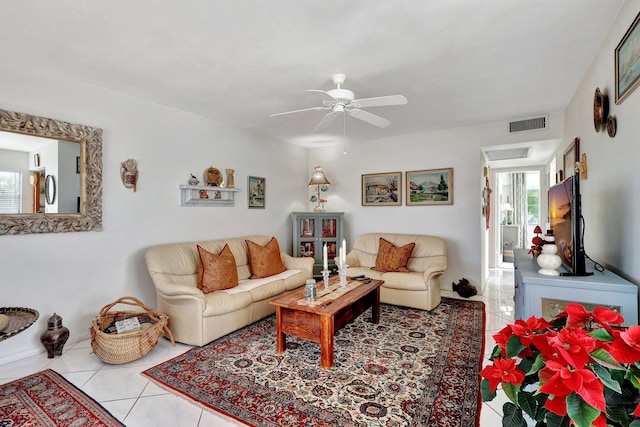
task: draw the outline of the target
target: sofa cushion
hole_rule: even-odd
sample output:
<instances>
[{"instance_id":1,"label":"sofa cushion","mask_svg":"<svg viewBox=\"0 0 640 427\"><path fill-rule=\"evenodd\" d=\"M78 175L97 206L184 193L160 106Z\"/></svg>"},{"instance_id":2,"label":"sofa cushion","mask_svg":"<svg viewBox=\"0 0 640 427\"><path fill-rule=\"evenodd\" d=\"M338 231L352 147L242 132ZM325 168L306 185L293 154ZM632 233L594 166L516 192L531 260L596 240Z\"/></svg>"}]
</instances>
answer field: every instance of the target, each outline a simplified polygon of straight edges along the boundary
<instances>
[{"instance_id":1,"label":"sofa cushion","mask_svg":"<svg viewBox=\"0 0 640 427\"><path fill-rule=\"evenodd\" d=\"M238 277L235 258L228 245L225 245L220 253L216 255L197 245L199 255L197 284L199 289L205 294L219 290L229 289L238 285Z\"/></svg>"},{"instance_id":2,"label":"sofa cushion","mask_svg":"<svg viewBox=\"0 0 640 427\"><path fill-rule=\"evenodd\" d=\"M383 272L406 272L410 271L406 266L408 262L415 245L413 242L399 247L383 238L380 238L378 252L374 269L375 270Z\"/></svg>"},{"instance_id":3,"label":"sofa cushion","mask_svg":"<svg viewBox=\"0 0 640 427\"><path fill-rule=\"evenodd\" d=\"M285 268L281 258L279 245L277 240L274 236L264 247L247 239L246 242L249 254L250 266L252 274L250 278L254 279L267 277L284 272Z\"/></svg>"}]
</instances>

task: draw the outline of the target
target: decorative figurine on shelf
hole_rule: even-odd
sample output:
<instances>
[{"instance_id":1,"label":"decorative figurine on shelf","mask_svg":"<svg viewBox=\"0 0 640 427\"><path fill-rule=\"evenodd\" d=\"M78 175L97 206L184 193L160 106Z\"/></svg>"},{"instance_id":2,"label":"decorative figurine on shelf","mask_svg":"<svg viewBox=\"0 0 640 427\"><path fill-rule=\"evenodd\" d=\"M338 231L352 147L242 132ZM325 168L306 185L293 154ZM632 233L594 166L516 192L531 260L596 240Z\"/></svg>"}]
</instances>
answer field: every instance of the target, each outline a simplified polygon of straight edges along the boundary
<instances>
[{"instance_id":1,"label":"decorative figurine on shelf","mask_svg":"<svg viewBox=\"0 0 640 427\"><path fill-rule=\"evenodd\" d=\"M235 188L234 180L234 176L233 175L235 171L234 169L228 168L226 169L225 169L227 176L227 183L226 187L229 188Z\"/></svg>"},{"instance_id":2,"label":"decorative figurine on shelf","mask_svg":"<svg viewBox=\"0 0 640 427\"><path fill-rule=\"evenodd\" d=\"M534 258L537 258L542 251L542 245L545 241L539 235L543 232L542 231L539 225L536 225L534 232L536 235L532 240L533 246L532 244L531 248L528 253L533 254Z\"/></svg>"},{"instance_id":3,"label":"decorative figurine on shelf","mask_svg":"<svg viewBox=\"0 0 640 427\"><path fill-rule=\"evenodd\" d=\"M199 194L200 199L208 199L209 197L207 190L201 190L200 189Z\"/></svg>"},{"instance_id":4,"label":"decorative figurine on shelf","mask_svg":"<svg viewBox=\"0 0 640 427\"><path fill-rule=\"evenodd\" d=\"M557 254L558 249L555 243L555 238L551 230L548 230L544 240L544 244L542 247L542 253L537 258L537 262L541 269L537 272L540 274L552 276L558 276L560 273L556 270L562 265L562 259Z\"/></svg>"},{"instance_id":5,"label":"decorative figurine on shelf","mask_svg":"<svg viewBox=\"0 0 640 427\"><path fill-rule=\"evenodd\" d=\"M47 330L41 334L41 341L46 350L47 350L48 358L54 358L54 356L61 356L64 345L69 337L69 329L62 325L62 318L55 313L47 320Z\"/></svg>"},{"instance_id":6,"label":"decorative figurine on shelf","mask_svg":"<svg viewBox=\"0 0 640 427\"><path fill-rule=\"evenodd\" d=\"M197 186L198 185L200 181L192 174L190 174L190 179L188 180L188 184L193 186Z\"/></svg>"},{"instance_id":7,"label":"decorative figurine on shelf","mask_svg":"<svg viewBox=\"0 0 640 427\"><path fill-rule=\"evenodd\" d=\"M138 175L137 164L136 160L132 159L128 159L121 163L121 170L120 168L122 182L125 187L131 189L135 192L137 183Z\"/></svg>"}]
</instances>

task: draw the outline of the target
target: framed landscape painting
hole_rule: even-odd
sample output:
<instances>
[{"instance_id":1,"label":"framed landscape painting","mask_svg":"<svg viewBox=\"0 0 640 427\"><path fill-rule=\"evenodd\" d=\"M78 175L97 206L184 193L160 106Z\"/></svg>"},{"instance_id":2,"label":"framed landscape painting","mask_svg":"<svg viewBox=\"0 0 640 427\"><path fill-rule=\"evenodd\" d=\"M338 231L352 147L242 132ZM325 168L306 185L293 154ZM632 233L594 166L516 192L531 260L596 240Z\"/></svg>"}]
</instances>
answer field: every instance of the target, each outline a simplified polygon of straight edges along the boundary
<instances>
[{"instance_id":1,"label":"framed landscape painting","mask_svg":"<svg viewBox=\"0 0 640 427\"><path fill-rule=\"evenodd\" d=\"M453 205L453 168L446 168L444 169L437 169L406 172L406 202L407 206L414 205L422 206L427 205Z\"/></svg>"},{"instance_id":2,"label":"framed landscape painting","mask_svg":"<svg viewBox=\"0 0 640 427\"><path fill-rule=\"evenodd\" d=\"M402 204L401 196L402 196L402 172L393 172L389 173L362 174L362 206L398 206Z\"/></svg>"},{"instance_id":3,"label":"framed landscape painting","mask_svg":"<svg viewBox=\"0 0 640 427\"><path fill-rule=\"evenodd\" d=\"M249 176L248 179L248 208L252 208L265 209L265 178Z\"/></svg>"},{"instance_id":4,"label":"framed landscape painting","mask_svg":"<svg viewBox=\"0 0 640 427\"><path fill-rule=\"evenodd\" d=\"M640 49L637 48L640 44L640 13L639 13L616 48L615 51L615 103L619 104L635 89L640 85Z\"/></svg>"}]
</instances>

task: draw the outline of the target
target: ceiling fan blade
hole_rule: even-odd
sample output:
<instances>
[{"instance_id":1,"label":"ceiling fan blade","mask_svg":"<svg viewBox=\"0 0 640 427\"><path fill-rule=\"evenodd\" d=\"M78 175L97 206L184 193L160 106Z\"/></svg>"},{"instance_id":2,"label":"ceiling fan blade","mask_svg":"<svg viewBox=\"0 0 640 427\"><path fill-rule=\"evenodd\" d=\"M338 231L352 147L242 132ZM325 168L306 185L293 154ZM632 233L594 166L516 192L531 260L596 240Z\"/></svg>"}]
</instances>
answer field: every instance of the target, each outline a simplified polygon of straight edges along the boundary
<instances>
[{"instance_id":1,"label":"ceiling fan blade","mask_svg":"<svg viewBox=\"0 0 640 427\"><path fill-rule=\"evenodd\" d=\"M400 95L392 95L388 96L374 97L370 98L358 99L351 102L352 106L360 108L365 107L385 106L402 105L407 104L407 100L404 96Z\"/></svg>"},{"instance_id":2,"label":"ceiling fan blade","mask_svg":"<svg viewBox=\"0 0 640 427\"><path fill-rule=\"evenodd\" d=\"M388 126L392 123L386 119L363 110L357 109L352 109L346 110L349 115L357 119L361 120L378 127L383 128Z\"/></svg>"},{"instance_id":3,"label":"ceiling fan blade","mask_svg":"<svg viewBox=\"0 0 640 427\"><path fill-rule=\"evenodd\" d=\"M335 101L335 98L328 93L327 91L319 90L308 89L307 92L312 92L321 93L325 95L326 97L332 101Z\"/></svg>"},{"instance_id":4,"label":"ceiling fan blade","mask_svg":"<svg viewBox=\"0 0 640 427\"><path fill-rule=\"evenodd\" d=\"M328 128L334 121L337 114L336 112L331 112L324 116L324 117L320 122L314 131L315 133L319 133L324 131L328 129Z\"/></svg>"},{"instance_id":5,"label":"ceiling fan blade","mask_svg":"<svg viewBox=\"0 0 640 427\"><path fill-rule=\"evenodd\" d=\"M301 112L319 110L323 110L330 109L327 107L310 107L312 108L308 108L290 111L272 114L268 116L271 117L275 117L277 116L289 114Z\"/></svg>"}]
</instances>

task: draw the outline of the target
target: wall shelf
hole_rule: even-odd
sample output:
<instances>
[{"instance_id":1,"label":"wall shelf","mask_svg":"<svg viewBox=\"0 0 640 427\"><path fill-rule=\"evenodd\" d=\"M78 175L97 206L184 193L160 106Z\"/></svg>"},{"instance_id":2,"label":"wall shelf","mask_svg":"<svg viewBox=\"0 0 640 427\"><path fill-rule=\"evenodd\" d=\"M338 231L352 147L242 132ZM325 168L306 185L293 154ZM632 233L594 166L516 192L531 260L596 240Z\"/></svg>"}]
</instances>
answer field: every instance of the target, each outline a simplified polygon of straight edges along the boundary
<instances>
[{"instance_id":1,"label":"wall shelf","mask_svg":"<svg viewBox=\"0 0 640 427\"><path fill-rule=\"evenodd\" d=\"M180 206L198 206L202 207L223 206L234 206L235 201L234 198L235 193L241 190L237 188L230 188L207 186L179 185L180 195ZM202 197L205 193L207 197Z\"/></svg>"}]
</instances>

